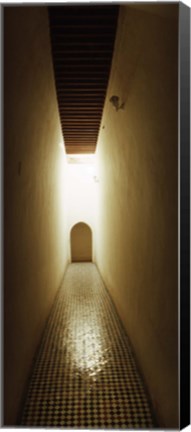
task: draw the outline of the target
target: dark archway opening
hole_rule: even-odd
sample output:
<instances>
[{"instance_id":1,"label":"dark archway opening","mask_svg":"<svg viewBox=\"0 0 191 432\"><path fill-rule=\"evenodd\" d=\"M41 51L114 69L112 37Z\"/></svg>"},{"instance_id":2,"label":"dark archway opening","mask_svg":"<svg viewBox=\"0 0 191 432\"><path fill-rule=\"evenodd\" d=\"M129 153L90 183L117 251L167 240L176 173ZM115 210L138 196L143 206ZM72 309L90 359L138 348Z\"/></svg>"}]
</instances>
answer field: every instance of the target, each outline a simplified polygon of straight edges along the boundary
<instances>
[{"instance_id":1,"label":"dark archway opening","mask_svg":"<svg viewBox=\"0 0 191 432\"><path fill-rule=\"evenodd\" d=\"M88 262L92 261L92 233L91 229L86 223L80 222L73 226L71 230L71 261L74 262Z\"/></svg>"}]
</instances>

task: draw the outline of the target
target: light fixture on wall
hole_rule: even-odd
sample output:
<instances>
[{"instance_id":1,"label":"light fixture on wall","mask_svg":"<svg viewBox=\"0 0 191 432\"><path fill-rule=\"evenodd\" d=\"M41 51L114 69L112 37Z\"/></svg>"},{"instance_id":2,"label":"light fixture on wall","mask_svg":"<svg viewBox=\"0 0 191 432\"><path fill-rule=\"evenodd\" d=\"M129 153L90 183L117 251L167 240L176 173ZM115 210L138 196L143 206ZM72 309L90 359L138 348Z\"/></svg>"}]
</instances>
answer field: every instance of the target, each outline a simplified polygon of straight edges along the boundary
<instances>
[{"instance_id":1,"label":"light fixture on wall","mask_svg":"<svg viewBox=\"0 0 191 432\"><path fill-rule=\"evenodd\" d=\"M120 103L120 98L118 96L114 95L108 100L112 103L113 106L116 110L117 111L120 109L124 109L125 103L123 102Z\"/></svg>"},{"instance_id":2,"label":"light fixture on wall","mask_svg":"<svg viewBox=\"0 0 191 432\"><path fill-rule=\"evenodd\" d=\"M94 175L93 178L94 182L99 183L99 179L97 175Z\"/></svg>"}]
</instances>

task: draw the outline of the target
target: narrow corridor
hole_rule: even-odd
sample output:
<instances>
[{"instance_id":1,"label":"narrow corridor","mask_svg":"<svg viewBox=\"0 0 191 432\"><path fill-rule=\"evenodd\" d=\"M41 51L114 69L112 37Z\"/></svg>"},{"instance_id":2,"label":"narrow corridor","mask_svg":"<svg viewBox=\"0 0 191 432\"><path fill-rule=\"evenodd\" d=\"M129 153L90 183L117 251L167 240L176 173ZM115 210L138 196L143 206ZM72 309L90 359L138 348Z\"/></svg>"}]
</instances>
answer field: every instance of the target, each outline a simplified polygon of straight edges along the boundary
<instances>
[{"instance_id":1,"label":"narrow corridor","mask_svg":"<svg viewBox=\"0 0 191 432\"><path fill-rule=\"evenodd\" d=\"M132 354L129 342L108 292L105 288L95 265L91 263L76 263L69 265L49 318L38 354L34 365L21 422L22 426L93 428L154 428L154 421L149 400Z\"/></svg>"}]
</instances>

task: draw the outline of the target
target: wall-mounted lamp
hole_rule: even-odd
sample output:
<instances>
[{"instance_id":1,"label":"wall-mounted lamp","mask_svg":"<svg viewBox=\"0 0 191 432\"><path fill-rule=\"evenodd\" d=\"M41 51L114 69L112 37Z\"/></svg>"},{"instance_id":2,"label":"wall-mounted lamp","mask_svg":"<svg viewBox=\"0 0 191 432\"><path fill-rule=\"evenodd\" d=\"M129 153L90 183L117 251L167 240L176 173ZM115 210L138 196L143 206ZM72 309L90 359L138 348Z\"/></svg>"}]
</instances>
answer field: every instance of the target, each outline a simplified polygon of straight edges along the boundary
<instances>
[{"instance_id":1,"label":"wall-mounted lamp","mask_svg":"<svg viewBox=\"0 0 191 432\"><path fill-rule=\"evenodd\" d=\"M114 95L108 100L112 103L113 106L116 110L117 111L120 109L124 109L125 103L123 102L120 103L120 100L118 96Z\"/></svg>"},{"instance_id":2,"label":"wall-mounted lamp","mask_svg":"<svg viewBox=\"0 0 191 432\"><path fill-rule=\"evenodd\" d=\"M99 183L99 179L97 175L93 175L95 176L93 178L96 183Z\"/></svg>"}]
</instances>

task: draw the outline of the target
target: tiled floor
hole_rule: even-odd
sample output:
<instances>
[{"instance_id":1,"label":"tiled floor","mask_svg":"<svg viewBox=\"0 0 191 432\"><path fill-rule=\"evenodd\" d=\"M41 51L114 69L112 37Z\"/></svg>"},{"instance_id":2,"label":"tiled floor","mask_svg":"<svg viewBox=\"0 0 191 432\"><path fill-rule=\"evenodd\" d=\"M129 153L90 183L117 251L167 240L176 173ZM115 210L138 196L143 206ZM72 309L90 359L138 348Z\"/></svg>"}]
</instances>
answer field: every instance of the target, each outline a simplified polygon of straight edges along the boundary
<instances>
[{"instance_id":1,"label":"tiled floor","mask_svg":"<svg viewBox=\"0 0 191 432\"><path fill-rule=\"evenodd\" d=\"M76 264L69 266L46 327L42 343L34 367L20 426L66 428L101 428L105 429L124 428L142 428L151 429L155 426L149 402L141 379L136 367L128 340L109 295L103 284L95 265L90 263Z\"/></svg>"}]
</instances>

